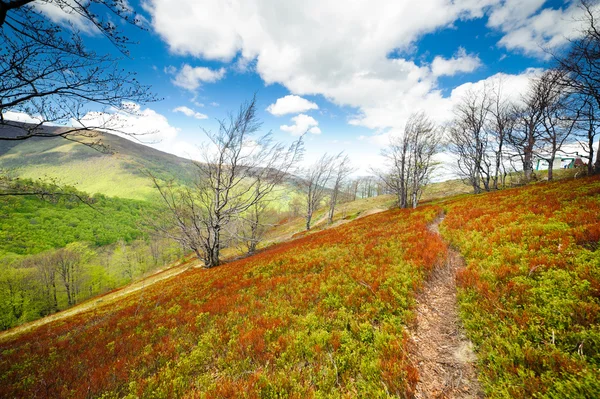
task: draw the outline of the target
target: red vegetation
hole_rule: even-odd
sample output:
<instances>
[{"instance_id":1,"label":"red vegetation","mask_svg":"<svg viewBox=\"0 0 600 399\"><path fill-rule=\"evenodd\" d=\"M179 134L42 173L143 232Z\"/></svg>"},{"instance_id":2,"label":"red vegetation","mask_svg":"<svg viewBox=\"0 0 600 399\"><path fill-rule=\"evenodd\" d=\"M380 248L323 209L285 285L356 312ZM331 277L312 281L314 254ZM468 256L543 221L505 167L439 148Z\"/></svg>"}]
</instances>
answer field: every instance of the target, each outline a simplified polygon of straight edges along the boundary
<instances>
[{"instance_id":1,"label":"red vegetation","mask_svg":"<svg viewBox=\"0 0 600 399\"><path fill-rule=\"evenodd\" d=\"M600 238L600 177L540 184L457 200L449 204L441 232L464 254L468 267L457 274L457 282L461 290L460 300L467 330L479 348L487 390L491 397L529 398L534 397L594 397L600 394L600 300L600 256L598 249Z\"/></svg>"},{"instance_id":2,"label":"red vegetation","mask_svg":"<svg viewBox=\"0 0 600 399\"><path fill-rule=\"evenodd\" d=\"M132 294L118 303L46 325L0 343L0 397L37 397L41 398L146 395L157 397L274 397L284 393L290 397L313 397L319 392L344 396L379 396L387 392L403 396L411 392L418 378L416 370L409 363L404 348L406 339L403 326L411 316L409 310L414 303L414 294L428 271L445 256L446 246L438 236L428 231L426 226L440 210L433 207L425 207L418 211L392 211L370 216L345 225L272 247L254 256L208 270L191 270Z\"/></svg>"}]
</instances>

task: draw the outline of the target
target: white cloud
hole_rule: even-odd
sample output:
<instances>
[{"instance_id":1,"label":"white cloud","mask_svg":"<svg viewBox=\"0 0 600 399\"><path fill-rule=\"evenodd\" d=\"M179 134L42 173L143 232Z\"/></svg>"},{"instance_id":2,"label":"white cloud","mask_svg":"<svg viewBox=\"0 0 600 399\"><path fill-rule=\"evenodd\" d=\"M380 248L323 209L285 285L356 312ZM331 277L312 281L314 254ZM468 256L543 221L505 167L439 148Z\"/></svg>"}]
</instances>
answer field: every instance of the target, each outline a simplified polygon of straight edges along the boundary
<instances>
[{"instance_id":1,"label":"white cloud","mask_svg":"<svg viewBox=\"0 0 600 399\"><path fill-rule=\"evenodd\" d=\"M171 125L165 116L149 108L142 109L138 104L130 102L124 104L129 112L120 111L114 110L110 112L90 112L82 118L83 125L92 128L109 132L129 139L147 144L157 148L165 150L168 146L177 136L179 129ZM80 125L77 121L71 121L74 126Z\"/></svg>"},{"instance_id":2,"label":"white cloud","mask_svg":"<svg viewBox=\"0 0 600 399\"><path fill-rule=\"evenodd\" d=\"M275 103L268 106L267 111L274 115L279 116L292 113L298 113L305 112L309 110L315 110L319 108L317 104L303 98L299 96L293 95L288 95L278 99Z\"/></svg>"},{"instance_id":3,"label":"white cloud","mask_svg":"<svg viewBox=\"0 0 600 399\"><path fill-rule=\"evenodd\" d=\"M551 8L541 9L545 2L544 0L507 0L491 9L488 26L502 31L504 35L498 44L509 50L517 50L529 55L544 58L550 58L549 52L567 44L569 40L579 35L580 22L583 12L577 1L569 2L562 8Z\"/></svg>"},{"instance_id":4,"label":"white cloud","mask_svg":"<svg viewBox=\"0 0 600 399\"><path fill-rule=\"evenodd\" d=\"M453 27L456 21L489 16L488 27L503 34L501 45L510 50L531 52L536 40L541 39L548 45L557 45L572 27L561 20L570 7L546 15L540 12L544 0L421 0L418 7L411 1L370 0L346 2L341 8L339 0L228 0L181 0L175 8L169 0L147 0L145 7L151 16L153 28L167 44L172 53L206 59L250 65L266 84L281 84L294 96L321 95L335 105L349 107L353 115L347 123L372 129L376 132L360 143L376 141L385 144L383 135L401 131L408 116L415 111L426 110L438 123L452 118L452 107L462 87L448 96L443 94L438 85L438 77L474 71L482 64L479 58L471 53L472 49L461 49L451 58L434 57L431 64L421 64L410 57L418 40L427 34ZM280 127L293 134L301 134L308 128L318 130L318 125L303 125L293 119L293 124ZM524 27L530 32L531 44L509 34ZM526 78L513 78L515 86L526 85ZM377 151L364 145L363 150ZM389 58L392 52L397 58Z\"/></svg>"},{"instance_id":5,"label":"white cloud","mask_svg":"<svg viewBox=\"0 0 600 399\"><path fill-rule=\"evenodd\" d=\"M223 78L225 74L225 68L221 68L216 71L206 67L192 67L188 64L184 64L178 72L176 68L170 66L166 68L164 72L175 75L175 78L171 81L177 86L193 92L199 88L202 83L213 83Z\"/></svg>"},{"instance_id":6,"label":"white cloud","mask_svg":"<svg viewBox=\"0 0 600 399\"><path fill-rule=\"evenodd\" d=\"M74 10L74 8L79 7L73 0L60 1L62 6L57 5L55 2L35 2L32 4L34 8L44 14L53 22L62 25L70 25L80 31L90 34L99 33L98 29L88 20Z\"/></svg>"},{"instance_id":7,"label":"white cloud","mask_svg":"<svg viewBox=\"0 0 600 399\"><path fill-rule=\"evenodd\" d=\"M457 52L454 57L448 59L438 56L435 57L431 65L432 74L435 76L452 76L461 72L471 72L477 69L481 64L479 57L475 55L471 55L467 54L465 49L461 47Z\"/></svg>"},{"instance_id":8,"label":"white cloud","mask_svg":"<svg viewBox=\"0 0 600 399\"><path fill-rule=\"evenodd\" d=\"M388 53L406 54L420 37L446 27L451 27L455 20L482 17L488 6L501 0L449 2L445 0L422 0L416 8L412 2L380 0L357 1L341 8L338 0L302 0L281 2L277 0L233 0L226 2L206 0L199 1L181 0L175 8L168 0L149 0L145 7L152 17L153 28L163 39L173 53L226 62L252 61L253 68L267 84L278 83L284 86L295 96L321 95L337 105L357 108L359 114L351 120L356 124L377 129L403 125L403 119L416 109L436 107L444 99L437 89L436 79L429 66L421 66L408 59L389 59ZM465 56L435 69L439 73L466 71L473 67L476 57L467 56L465 51ZM444 64L439 59L436 64Z\"/></svg>"},{"instance_id":9,"label":"white cloud","mask_svg":"<svg viewBox=\"0 0 600 399\"><path fill-rule=\"evenodd\" d=\"M295 136L301 135L307 132L313 134L319 134L322 132L318 126L318 122L312 117L305 114L300 114L290 119L295 123L292 125L283 125L279 127L283 131L288 132Z\"/></svg>"},{"instance_id":10,"label":"white cloud","mask_svg":"<svg viewBox=\"0 0 600 399\"><path fill-rule=\"evenodd\" d=\"M466 83L454 88L448 97L437 101L437 106L434 112L427 112L432 119L441 124L449 121L453 116L453 109L468 93L480 93L484 91L499 90L502 98L518 103L522 98L528 88L532 77L538 76L542 71L541 69L529 68L521 74L515 75L499 73L478 81ZM359 136L358 141L366 141L375 146L381 148L388 145L391 137L400 135L405 126L399 124L393 128L377 132L373 135L369 136ZM429 110L429 108L420 108L424 110Z\"/></svg>"},{"instance_id":11,"label":"white cloud","mask_svg":"<svg viewBox=\"0 0 600 399\"><path fill-rule=\"evenodd\" d=\"M2 115L4 119L14 121L26 123L37 124L42 123L45 119L40 116L32 116L24 112L14 111L3 111Z\"/></svg>"},{"instance_id":12,"label":"white cloud","mask_svg":"<svg viewBox=\"0 0 600 399\"><path fill-rule=\"evenodd\" d=\"M173 112L179 112L184 114L189 117L192 117L200 120L202 119L206 119L209 117L208 116L199 112L197 112L185 106L180 106L173 109Z\"/></svg>"}]
</instances>

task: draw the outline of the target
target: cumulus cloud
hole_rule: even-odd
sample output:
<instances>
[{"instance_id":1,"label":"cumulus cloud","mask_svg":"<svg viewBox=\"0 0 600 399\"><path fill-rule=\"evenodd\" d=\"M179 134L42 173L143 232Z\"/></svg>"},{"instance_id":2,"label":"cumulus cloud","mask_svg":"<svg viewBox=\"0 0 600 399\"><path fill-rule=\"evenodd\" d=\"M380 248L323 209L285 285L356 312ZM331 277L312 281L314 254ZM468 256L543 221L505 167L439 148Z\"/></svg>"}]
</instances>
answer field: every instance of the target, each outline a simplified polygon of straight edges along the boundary
<instances>
[{"instance_id":1,"label":"cumulus cloud","mask_svg":"<svg viewBox=\"0 0 600 399\"><path fill-rule=\"evenodd\" d=\"M176 67L170 66L165 68L165 72L174 75L173 84L184 89L194 92L196 90L200 87L202 83L214 83L221 79L225 76L225 68L222 68L215 70L205 67L193 67L184 63L180 70L177 71Z\"/></svg>"},{"instance_id":2,"label":"cumulus cloud","mask_svg":"<svg viewBox=\"0 0 600 399\"><path fill-rule=\"evenodd\" d=\"M28 114L24 112L14 111L3 111L2 115L4 119L14 121L26 123L37 124L44 122L44 118L40 116L33 116Z\"/></svg>"},{"instance_id":3,"label":"cumulus cloud","mask_svg":"<svg viewBox=\"0 0 600 399\"><path fill-rule=\"evenodd\" d=\"M488 93L492 90L499 93L503 99L518 103L521 101L528 88L532 78L540 75L543 70L535 68L530 68L520 74L512 74L498 73L484 79L474 82L469 82L461 85L453 89L448 97L444 98L438 100L434 113L430 112L429 116L438 123L442 124L449 121L453 116L453 108L461 102L465 96L486 92ZM378 147L383 147L387 145L392 137L401 135L404 125L398 124L390 129L379 131L370 136L360 136L357 140L365 141ZM429 108L415 108L415 110L425 110Z\"/></svg>"},{"instance_id":4,"label":"cumulus cloud","mask_svg":"<svg viewBox=\"0 0 600 399\"><path fill-rule=\"evenodd\" d=\"M317 104L303 98L299 96L293 95L288 95L278 99L275 103L268 106L267 111L276 116L280 116L293 113L298 113L305 112L311 110L315 110L319 108Z\"/></svg>"},{"instance_id":5,"label":"cumulus cloud","mask_svg":"<svg viewBox=\"0 0 600 399\"><path fill-rule=\"evenodd\" d=\"M517 50L529 55L544 58L551 57L548 52L567 44L569 40L579 35L583 10L578 6L578 2L569 2L563 7L542 9L545 0L508 0L492 8L488 21L488 26L502 31L504 35L498 44L509 50Z\"/></svg>"},{"instance_id":6,"label":"cumulus cloud","mask_svg":"<svg viewBox=\"0 0 600 399\"><path fill-rule=\"evenodd\" d=\"M35 9L43 13L53 22L62 25L71 26L80 31L90 34L99 33L98 29L88 20L74 10L78 5L73 1L66 0L68 1L61 2L62 6L57 5L55 2L34 2L32 5Z\"/></svg>"},{"instance_id":7,"label":"cumulus cloud","mask_svg":"<svg viewBox=\"0 0 600 399\"><path fill-rule=\"evenodd\" d=\"M471 72L477 69L481 64L479 57L475 55L471 55L467 54L465 49L461 47L457 52L454 57L448 59L438 56L435 57L431 65L432 74L437 77L440 76L452 76L461 72Z\"/></svg>"},{"instance_id":8,"label":"cumulus cloud","mask_svg":"<svg viewBox=\"0 0 600 399\"><path fill-rule=\"evenodd\" d=\"M290 119L295 123L292 125L283 125L279 127L283 131L291 133L293 135L298 136L303 134L307 132L313 134L319 134L322 132L318 126L318 122L312 117L305 114L300 114Z\"/></svg>"},{"instance_id":9,"label":"cumulus cloud","mask_svg":"<svg viewBox=\"0 0 600 399\"><path fill-rule=\"evenodd\" d=\"M197 112L190 108L185 106L180 106L173 109L173 112L179 112L184 114L189 117L192 117L200 120L209 118L208 117L208 116L199 112Z\"/></svg>"},{"instance_id":10,"label":"cumulus cloud","mask_svg":"<svg viewBox=\"0 0 600 399\"><path fill-rule=\"evenodd\" d=\"M351 6L341 8L336 0L277 1L273 0L234 0L227 2L205 0L201 1L181 0L176 8L166 0L149 0L145 6L152 18L153 29L163 38L173 53L228 62L251 61L254 69L266 84L278 83L286 87L294 96L321 95L337 105L357 108L357 115L352 119L354 123L376 129L396 126L416 108L435 107L443 98L437 90L437 81L429 66L421 66L406 58L390 59L388 55L392 50L401 55L408 53L416 41L424 35L453 25L456 20L482 17L486 8L500 0L449 2L445 0L423 0L417 8L410 2L400 1L374 0L370 2L353 2ZM436 60L436 72L441 73L456 73L474 68L476 58L465 54L455 60Z\"/></svg>"},{"instance_id":11,"label":"cumulus cloud","mask_svg":"<svg viewBox=\"0 0 600 399\"><path fill-rule=\"evenodd\" d=\"M128 112L118 110L114 110L107 112L89 112L81 119L82 125L115 134L123 137L154 146L158 146L165 148L175 139L178 133L179 129L171 125L166 117L152 109L148 108L143 108L138 104L132 102L124 103L124 107ZM74 126L80 125L79 121L71 121Z\"/></svg>"},{"instance_id":12,"label":"cumulus cloud","mask_svg":"<svg viewBox=\"0 0 600 399\"><path fill-rule=\"evenodd\" d=\"M566 23L571 4L553 12L541 12L544 0L422 0L416 8L413 2L381 0L353 1L341 8L338 0L231 0L226 2L214 0L181 0L175 8L169 0L147 0L145 7L151 16L153 29L159 34L174 54L251 66L266 84L282 84L294 97L320 95L338 106L349 107L353 115L347 120L351 124L373 129L375 138L401 130L411 113L421 110L431 111L431 118L440 123L452 118L452 106L460 90L454 96L444 95L438 85L438 77L472 72L481 66L481 60L468 49L460 49L452 58L434 57L431 64L421 64L413 58L414 47L422 36L453 27L456 21L488 17L488 28L502 34L500 45L511 51L521 51L533 54L533 47L540 48L535 42L542 39L546 45L558 45L572 27ZM294 120L291 125L282 125L282 130L295 134L303 134L306 128L318 130L318 125L302 125ZM522 28L529 30L530 36L510 34ZM285 115L274 102L270 110ZM301 113L296 118L308 120L309 116ZM525 79L517 80L526 87Z\"/></svg>"}]
</instances>

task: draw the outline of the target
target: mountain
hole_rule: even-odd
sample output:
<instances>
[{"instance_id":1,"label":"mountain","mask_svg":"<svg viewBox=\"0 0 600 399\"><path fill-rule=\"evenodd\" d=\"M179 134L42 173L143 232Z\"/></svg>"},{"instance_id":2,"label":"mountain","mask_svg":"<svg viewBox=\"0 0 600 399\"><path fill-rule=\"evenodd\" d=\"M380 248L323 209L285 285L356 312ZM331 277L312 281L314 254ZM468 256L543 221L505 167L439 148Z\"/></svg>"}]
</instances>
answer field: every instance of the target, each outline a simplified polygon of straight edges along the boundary
<instances>
[{"instance_id":1,"label":"mountain","mask_svg":"<svg viewBox=\"0 0 600 399\"><path fill-rule=\"evenodd\" d=\"M146 200L156 195L150 179L144 174L147 170L162 178L174 178L185 184L193 180L193 170L191 161L109 133L98 132L94 140L101 140L102 144L110 149L110 153L101 152L84 145L60 137L52 138L35 137L20 141L2 140L1 138L15 137L19 130L12 127L0 126L0 169L4 169L19 177L35 179L42 178L56 179L58 183L74 186L79 190L92 194L97 193L131 199ZM57 127L44 127L45 132L58 133L65 128Z\"/></svg>"}]
</instances>

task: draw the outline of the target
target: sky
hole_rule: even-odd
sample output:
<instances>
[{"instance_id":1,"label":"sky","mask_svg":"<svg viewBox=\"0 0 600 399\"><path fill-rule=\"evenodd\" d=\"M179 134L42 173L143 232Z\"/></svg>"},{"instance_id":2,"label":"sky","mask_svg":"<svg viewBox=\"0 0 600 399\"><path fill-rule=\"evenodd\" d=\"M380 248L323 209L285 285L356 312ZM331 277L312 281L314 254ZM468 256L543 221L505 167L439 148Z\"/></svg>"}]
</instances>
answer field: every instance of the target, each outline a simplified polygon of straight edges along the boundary
<instances>
[{"instance_id":1,"label":"sky","mask_svg":"<svg viewBox=\"0 0 600 399\"><path fill-rule=\"evenodd\" d=\"M305 164L309 164L325 153L345 152L351 157L358 174L367 174L371 167L381 167L380 153L393 135L400 134L410 113L424 111L436 122L442 123L452 118L452 108L469 89L481 89L488 82L502 78L504 90L509 96L517 96L526 89L529 78L548 66L551 52L559 51L578 34L578 16L582 14L576 2L531 0L315 0L130 0L130 5L140 14L144 30L122 25L124 33L139 44L130 47L131 56L119 62L123 67L137 72L141 83L150 85L161 101L139 105L138 115L129 119L128 128L131 132L158 131L148 142L157 149L192 158L199 156L197 146L204 141L203 129L216 131L218 121L256 93L264 132L271 131L276 140L290 143L305 131ZM107 52L115 51L106 40L90 31L86 40L89 45ZM67 18L47 9L47 14L56 20Z\"/></svg>"}]
</instances>

